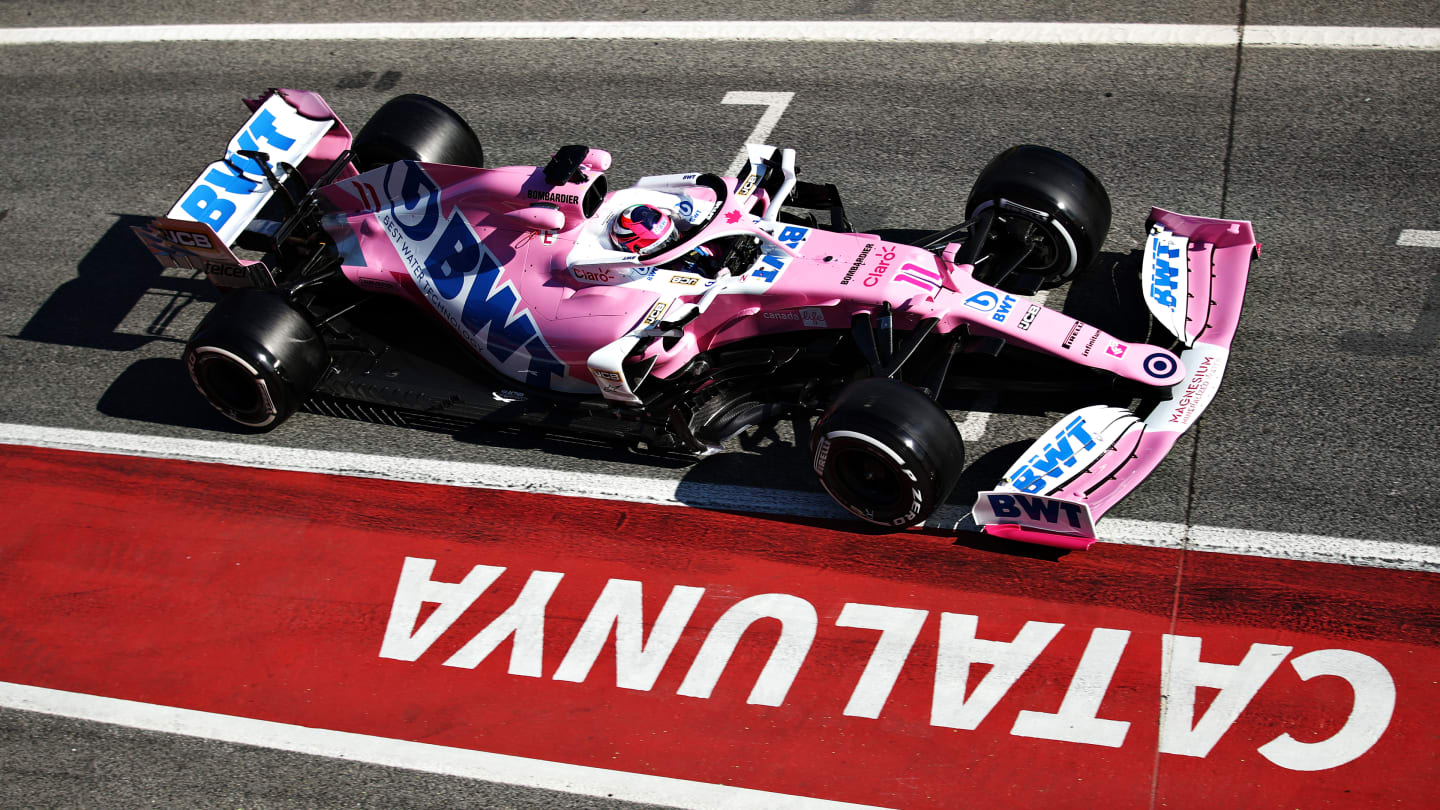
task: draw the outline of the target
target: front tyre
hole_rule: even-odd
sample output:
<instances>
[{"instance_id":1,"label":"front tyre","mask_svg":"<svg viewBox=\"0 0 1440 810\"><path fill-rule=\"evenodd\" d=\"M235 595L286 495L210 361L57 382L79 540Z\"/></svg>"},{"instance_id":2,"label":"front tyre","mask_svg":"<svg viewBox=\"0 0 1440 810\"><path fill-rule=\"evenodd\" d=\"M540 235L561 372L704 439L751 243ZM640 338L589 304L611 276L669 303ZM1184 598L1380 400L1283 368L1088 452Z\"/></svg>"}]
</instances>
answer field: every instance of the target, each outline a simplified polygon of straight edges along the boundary
<instances>
[{"instance_id":1,"label":"front tyre","mask_svg":"<svg viewBox=\"0 0 1440 810\"><path fill-rule=\"evenodd\" d=\"M903 383L889 378L869 378L847 384L815 426L812 439L813 466L823 486L841 506L870 524L893 530L923 522L948 498L964 468L964 443L949 416L922 393Z\"/></svg>"},{"instance_id":2,"label":"front tyre","mask_svg":"<svg viewBox=\"0 0 1440 810\"><path fill-rule=\"evenodd\" d=\"M1019 145L1006 150L992 159L977 177L967 203L966 219L987 212L994 215L983 251L992 252L1003 261L1006 255L1018 255L1017 251L1030 250L1017 269L1040 277L1046 286L1066 280L1093 262L1108 232L1111 219L1111 207L1108 194L1096 176L1076 160L1059 151L1036 145Z\"/></svg>"},{"instance_id":3,"label":"front tyre","mask_svg":"<svg viewBox=\"0 0 1440 810\"><path fill-rule=\"evenodd\" d=\"M293 414L313 390L330 363L324 343L309 321L278 294L248 288L240 289L222 299L204 319L188 343L184 355L185 364L197 389L218 412L240 425L257 430L271 430Z\"/></svg>"}]
</instances>

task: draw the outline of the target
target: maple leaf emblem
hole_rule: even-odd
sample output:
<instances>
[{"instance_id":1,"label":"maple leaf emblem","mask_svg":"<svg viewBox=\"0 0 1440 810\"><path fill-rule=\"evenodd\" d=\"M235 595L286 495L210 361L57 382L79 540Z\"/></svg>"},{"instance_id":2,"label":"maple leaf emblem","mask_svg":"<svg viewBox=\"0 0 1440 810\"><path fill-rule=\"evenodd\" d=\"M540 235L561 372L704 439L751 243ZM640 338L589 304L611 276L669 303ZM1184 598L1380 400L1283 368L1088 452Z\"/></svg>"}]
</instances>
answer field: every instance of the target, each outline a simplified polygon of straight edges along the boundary
<instances>
[{"instance_id":1,"label":"maple leaf emblem","mask_svg":"<svg viewBox=\"0 0 1440 810\"><path fill-rule=\"evenodd\" d=\"M738 222L743 214L738 210L732 210L725 215L727 223L734 224Z\"/></svg>"}]
</instances>

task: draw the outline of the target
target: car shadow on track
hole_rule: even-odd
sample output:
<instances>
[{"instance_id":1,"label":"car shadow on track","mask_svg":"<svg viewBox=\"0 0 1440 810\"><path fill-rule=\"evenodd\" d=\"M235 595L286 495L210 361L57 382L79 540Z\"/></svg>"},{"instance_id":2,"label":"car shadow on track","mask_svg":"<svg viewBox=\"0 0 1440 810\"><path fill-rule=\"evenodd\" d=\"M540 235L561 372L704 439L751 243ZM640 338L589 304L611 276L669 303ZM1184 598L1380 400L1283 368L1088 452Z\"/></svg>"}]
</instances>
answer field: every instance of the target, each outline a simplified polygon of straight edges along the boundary
<instances>
[{"instance_id":1,"label":"car shadow on track","mask_svg":"<svg viewBox=\"0 0 1440 810\"><path fill-rule=\"evenodd\" d=\"M989 490L1030 444L1029 438L1004 445L970 461L946 504L948 513L967 512L967 518L956 528L923 527L894 533L869 526L843 511L822 488L811 467L809 422L784 423L787 429L777 431L753 429L738 436L724 452L702 459L687 470L675 492L682 503L716 512L741 515L779 525L820 527L867 537L892 536L897 544L917 542L927 546L942 538L973 551L1042 560L1058 560L1069 554L1066 550L1005 541L984 534L968 519L968 511L980 491ZM727 487L754 487L757 501L750 510L733 506L744 495Z\"/></svg>"},{"instance_id":2,"label":"car shadow on track","mask_svg":"<svg viewBox=\"0 0 1440 810\"><path fill-rule=\"evenodd\" d=\"M97 404L97 410L108 416L136 421L207 430L232 435L249 432L225 417L208 404L195 388L182 361L177 358L146 358L133 363L105 390Z\"/></svg>"},{"instance_id":3,"label":"car shadow on track","mask_svg":"<svg viewBox=\"0 0 1440 810\"><path fill-rule=\"evenodd\" d=\"M145 224L150 218L132 215L116 215L116 220L77 264L77 276L59 286L21 329L17 339L114 351L131 351L158 340L180 342L186 337L168 334L167 328L187 306L219 300L219 292L201 273L192 278L169 276L133 233L130 226ZM141 334L121 332L121 326L144 299L159 296L159 309Z\"/></svg>"}]
</instances>

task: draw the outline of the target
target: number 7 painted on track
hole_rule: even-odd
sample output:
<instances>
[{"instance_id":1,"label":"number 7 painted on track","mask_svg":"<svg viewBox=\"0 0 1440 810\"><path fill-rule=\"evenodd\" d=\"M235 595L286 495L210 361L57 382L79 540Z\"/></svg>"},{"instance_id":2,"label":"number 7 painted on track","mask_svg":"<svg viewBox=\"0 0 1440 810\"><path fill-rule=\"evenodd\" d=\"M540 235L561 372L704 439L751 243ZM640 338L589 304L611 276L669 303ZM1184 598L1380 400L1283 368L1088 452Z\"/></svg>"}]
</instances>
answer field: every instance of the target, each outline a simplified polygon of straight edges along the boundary
<instances>
[{"instance_id":1,"label":"number 7 painted on track","mask_svg":"<svg viewBox=\"0 0 1440 810\"><path fill-rule=\"evenodd\" d=\"M744 143L765 143L788 105L794 96L794 92L771 92L729 91L722 100L721 104L746 105L760 105L768 107ZM743 144L727 172L727 176L735 176L745 164L747 159L747 152Z\"/></svg>"}]
</instances>

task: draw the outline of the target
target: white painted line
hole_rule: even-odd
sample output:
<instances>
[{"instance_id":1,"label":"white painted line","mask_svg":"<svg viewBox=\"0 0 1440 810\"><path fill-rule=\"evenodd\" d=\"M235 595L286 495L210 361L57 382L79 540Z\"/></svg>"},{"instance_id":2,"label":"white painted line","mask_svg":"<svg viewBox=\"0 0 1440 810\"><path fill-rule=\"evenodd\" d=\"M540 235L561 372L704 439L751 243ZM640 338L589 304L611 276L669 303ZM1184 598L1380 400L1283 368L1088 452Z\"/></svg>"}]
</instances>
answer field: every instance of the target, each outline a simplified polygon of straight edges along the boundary
<instances>
[{"instance_id":1,"label":"white painted line","mask_svg":"<svg viewBox=\"0 0 1440 810\"><path fill-rule=\"evenodd\" d=\"M962 439L966 443L979 442L984 436L993 408L997 406L999 401L998 395L988 392L977 395L974 404L976 409L966 413L965 418L956 424Z\"/></svg>"},{"instance_id":2,"label":"white painted line","mask_svg":"<svg viewBox=\"0 0 1440 810\"><path fill-rule=\"evenodd\" d=\"M1244 30L1244 44L1248 47L1316 48L1328 49L1440 50L1440 28L1392 27L1267 26L1246 26Z\"/></svg>"},{"instance_id":3,"label":"white painted line","mask_svg":"<svg viewBox=\"0 0 1440 810\"><path fill-rule=\"evenodd\" d=\"M862 810L871 806L569 764L224 715L10 683L0 682L0 707L42 713L161 732L493 782L590 796L687 808L727 808L760 807L794 810Z\"/></svg>"},{"instance_id":4,"label":"white painted line","mask_svg":"<svg viewBox=\"0 0 1440 810\"><path fill-rule=\"evenodd\" d=\"M129 455L380 479L743 512L855 520L823 493L554 470L304 449L0 423L0 443L119 455ZM1411 542L1367 540L1108 518L1099 523L1102 541L1152 547L1193 549L1256 556L1412 570L1440 572L1440 547ZM948 506L936 511L926 526L950 531L968 520L969 507Z\"/></svg>"},{"instance_id":5,"label":"white painted line","mask_svg":"<svg viewBox=\"0 0 1440 810\"><path fill-rule=\"evenodd\" d=\"M783 113L794 96L794 92L766 92L732 91L726 93L721 103L729 105L762 105L768 107L744 143L767 144L770 136ZM748 151L743 144L725 176L736 177L748 160Z\"/></svg>"},{"instance_id":6,"label":"white painted line","mask_svg":"<svg viewBox=\"0 0 1440 810\"><path fill-rule=\"evenodd\" d=\"M925 43L1217 47L1235 46L1242 36L1237 26L1158 24L925 21L700 21L560 21L292 24L213 24L189 25L0 28L0 45L188 42L192 41L377 40L607 40ZM1243 29L1246 46L1342 49L1440 50L1440 28L1358 28L1287 26L1254 26Z\"/></svg>"},{"instance_id":7,"label":"white painted line","mask_svg":"<svg viewBox=\"0 0 1440 810\"><path fill-rule=\"evenodd\" d=\"M1399 246L1409 246L1433 248L1440 248L1440 231L1432 230L1425 230L1403 229L1395 243Z\"/></svg>"}]
</instances>

